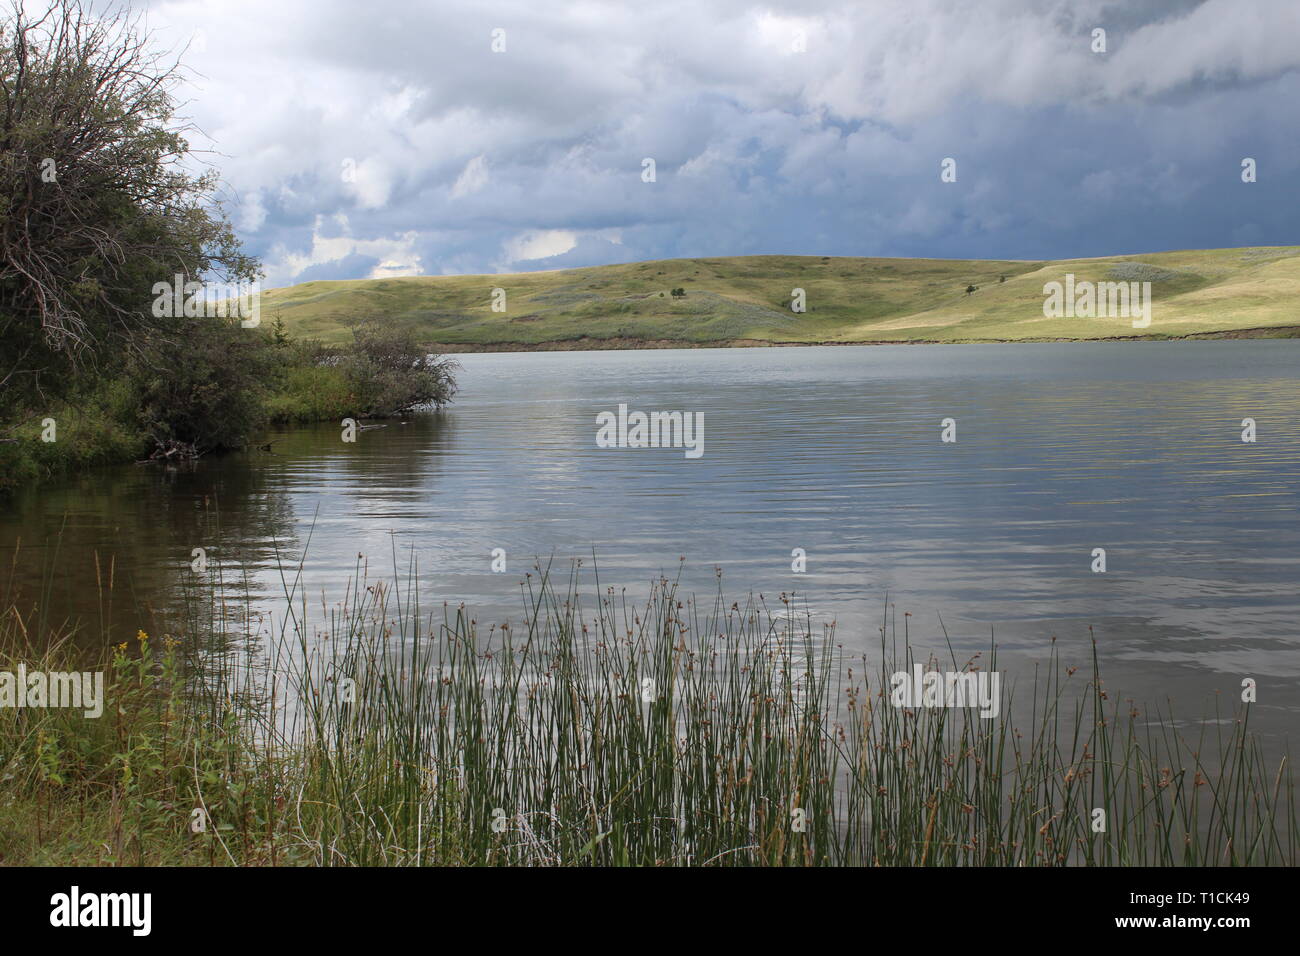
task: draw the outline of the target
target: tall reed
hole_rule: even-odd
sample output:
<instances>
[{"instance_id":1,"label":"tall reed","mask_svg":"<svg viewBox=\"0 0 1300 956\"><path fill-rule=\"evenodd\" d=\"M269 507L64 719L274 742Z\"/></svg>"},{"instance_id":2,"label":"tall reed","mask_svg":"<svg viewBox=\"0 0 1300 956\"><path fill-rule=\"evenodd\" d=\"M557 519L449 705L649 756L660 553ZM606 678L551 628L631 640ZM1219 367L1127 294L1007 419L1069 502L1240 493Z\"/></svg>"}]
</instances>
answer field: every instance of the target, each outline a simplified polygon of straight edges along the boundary
<instances>
[{"instance_id":1,"label":"tall reed","mask_svg":"<svg viewBox=\"0 0 1300 956\"><path fill-rule=\"evenodd\" d=\"M317 862L447 862L477 864L871 865L1264 864L1296 860L1294 793L1285 763L1270 770L1248 723L1248 705L1230 721L1204 722L1193 741L1176 730L1172 714L1148 714L1107 698L1094 650L1090 676L1075 679L1053 648L1025 706L1004 689L998 717L984 719L973 708L897 708L889 701L889 675L912 668L914 649L889 621L880 629L879 655L847 653L830 628L818 629L783 595L780 608L683 597L673 581L658 579L639 603L594 581L586 595L576 567L558 586L547 568L537 567L524 584L522 625L482 631L462 607L427 616L418 609L413 582L357 586L314 641L296 620L293 639L276 642L269 670L286 678L285 700L307 702L274 729L282 747L306 754L312 793L329 808L305 835Z\"/></svg>"},{"instance_id":2,"label":"tall reed","mask_svg":"<svg viewBox=\"0 0 1300 956\"><path fill-rule=\"evenodd\" d=\"M286 612L271 622L220 588L195 594L176 633L115 648L109 661L112 711L98 727L76 714L53 710L0 713L0 784L27 829L42 839L86 831L77 862L348 865L1277 865L1297 862L1295 795L1287 760L1271 766L1249 724L1250 705L1181 733L1173 715L1119 704L1102 685L1096 653L1084 674L1062 664L1054 644L1022 701L1004 682L995 718L964 707L897 707L889 699L890 675L911 669L920 651L888 615L868 653L850 651L784 594L775 608L759 600L729 603L721 590L700 601L661 577L637 601L577 562L560 581L540 565L521 582L519 624L482 629L464 607L421 608L416 570L389 581L370 580L360 564L346 594L316 614L292 572L285 576ZM0 621L0 643L9 659L56 666L66 642L38 652L30 618L12 603ZM945 663L953 671L997 670L996 646L986 656Z\"/></svg>"}]
</instances>

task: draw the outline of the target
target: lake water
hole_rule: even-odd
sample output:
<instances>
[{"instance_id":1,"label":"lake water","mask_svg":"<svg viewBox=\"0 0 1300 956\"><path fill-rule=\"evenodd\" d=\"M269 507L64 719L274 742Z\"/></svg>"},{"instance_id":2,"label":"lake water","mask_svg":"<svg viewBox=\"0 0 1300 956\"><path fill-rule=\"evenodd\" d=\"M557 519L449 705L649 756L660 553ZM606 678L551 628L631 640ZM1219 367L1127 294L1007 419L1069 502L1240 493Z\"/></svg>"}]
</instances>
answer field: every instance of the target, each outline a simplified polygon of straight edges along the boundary
<instances>
[{"instance_id":1,"label":"lake water","mask_svg":"<svg viewBox=\"0 0 1300 956\"><path fill-rule=\"evenodd\" d=\"M277 610L276 549L296 561L310 537L304 580L314 602L335 600L364 554L377 576L418 557L425 605L466 602L482 623L519 616L519 580L536 559L598 558L602 582L642 593L652 575L681 573L688 591L714 592L716 566L731 599L799 591L817 621L834 621L845 645L871 647L888 600L923 644L942 651L944 627L959 650L986 648L993 632L1010 671L1029 678L1055 635L1068 662L1086 665L1091 625L1109 687L1148 703L1174 698L1181 713L1207 714L1220 692L1229 711L1245 676L1259 681L1258 727L1277 740L1300 713L1300 501L1300 341L1241 341L512 353L465 355L455 405L343 441L335 424L278 432L273 450L208 460L187 471L126 465L22 493L0 511L0 572L62 616L82 616L126 636L166 603L199 546L222 568L247 570L256 606ZM676 410L704 415L704 455L690 460L680 448L598 448L596 416L624 404L646 412ZM1258 441L1242 442L1242 419L1257 422ZM940 441L945 418L956 420L956 443ZM495 548L506 551L506 574L490 570ZM1105 548L1107 572L1092 572L1095 548ZM806 573L791 571L795 548L806 551Z\"/></svg>"}]
</instances>

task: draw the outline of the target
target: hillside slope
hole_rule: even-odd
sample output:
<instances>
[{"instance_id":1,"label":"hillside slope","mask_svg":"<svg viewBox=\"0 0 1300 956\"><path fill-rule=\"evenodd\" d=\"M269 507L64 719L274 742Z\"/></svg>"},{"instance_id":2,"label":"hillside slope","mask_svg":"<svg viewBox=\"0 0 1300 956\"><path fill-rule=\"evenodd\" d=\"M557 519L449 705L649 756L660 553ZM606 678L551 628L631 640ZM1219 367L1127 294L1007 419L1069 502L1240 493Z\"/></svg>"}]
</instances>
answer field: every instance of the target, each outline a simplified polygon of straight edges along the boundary
<instances>
[{"instance_id":1,"label":"hillside slope","mask_svg":"<svg viewBox=\"0 0 1300 956\"><path fill-rule=\"evenodd\" d=\"M1300 247L1265 247L1171 252L1049 262L778 256L679 259L533 273L314 282L264 292L262 315L269 322L281 317L291 334L337 344L347 338L351 321L370 318L411 328L427 344L451 351L490 348L595 348L673 345L800 343L954 342L1163 337L1242 333L1288 336L1300 325ZM1151 327L1134 330L1130 318L1043 317L1044 283L1063 281L1067 272L1079 281L1151 280L1153 306ZM789 302L794 288L805 289L807 312L793 314ZM492 311L493 288L506 290L506 312ZM673 288L685 289L685 297L673 297Z\"/></svg>"}]
</instances>

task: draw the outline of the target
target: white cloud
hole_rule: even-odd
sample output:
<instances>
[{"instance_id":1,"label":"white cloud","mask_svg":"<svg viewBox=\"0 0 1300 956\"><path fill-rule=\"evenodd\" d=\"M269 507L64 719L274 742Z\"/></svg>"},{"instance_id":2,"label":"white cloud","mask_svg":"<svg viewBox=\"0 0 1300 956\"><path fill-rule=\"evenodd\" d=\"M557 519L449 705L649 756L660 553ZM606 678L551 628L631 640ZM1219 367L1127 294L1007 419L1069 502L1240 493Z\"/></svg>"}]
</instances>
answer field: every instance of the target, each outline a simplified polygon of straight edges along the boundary
<instances>
[{"instance_id":1,"label":"white cloud","mask_svg":"<svg viewBox=\"0 0 1300 956\"><path fill-rule=\"evenodd\" d=\"M528 260L542 259L563 254L577 246L578 237L574 232L566 230L546 230L544 231L532 231L513 237L505 242L503 246L507 261L513 263Z\"/></svg>"},{"instance_id":2,"label":"white cloud","mask_svg":"<svg viewBox=\"0 0 1300 956\"><path fill-rule=\"evenodd\" d=\"M319 217L313 227L309 251L305 252L296 251L280 245L275 246L266 257L264 263L266 270L265 286L269 288L289 284L303 272L311 267L340 262L356 255L379 260L370 273L369 278L424 275L420 256L416 250L418 233L410 232L391 238L358 239L345 234L328 236L321 234L326 223L323 217ZM346 218L336 216L334 224L346 232L347 224Z\"/></svg>"},{"instance_id":3,"label":"white cloud","mask_svg":"<svg viewBox=\"0 0 1300 956\"><path fill-rule=\"evenodd\" d=\"M469 161L453 186L451 192L451 199L457 199L479 191L486 185L489 179L486 157L480 154Z\"/></svg>"}]
</instances>

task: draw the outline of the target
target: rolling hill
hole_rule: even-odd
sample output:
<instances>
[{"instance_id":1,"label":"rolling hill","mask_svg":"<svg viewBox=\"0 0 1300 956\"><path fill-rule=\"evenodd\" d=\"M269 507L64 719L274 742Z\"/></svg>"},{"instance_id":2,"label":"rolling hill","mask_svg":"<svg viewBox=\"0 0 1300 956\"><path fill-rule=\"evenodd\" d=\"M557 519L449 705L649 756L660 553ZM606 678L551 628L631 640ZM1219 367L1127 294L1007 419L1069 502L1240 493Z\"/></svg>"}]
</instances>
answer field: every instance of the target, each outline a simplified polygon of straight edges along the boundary
<instances>
[{"instance_id":1,"label":"rolling hill","mask_svg":"<svg viewBox=\"0 0 1300 956\"><path fill-rule=\"evenodd\" d=\"M347 340L352 321L374 319L410 328L431 348L444 351L616 348L620 347L917 342L1033 341L1252 335L1286 337L1300 335L1300 246L1198 250L1058 261L955 260L772 256L678 259L530 273L310 282L263 292L262 319L282 319L290 334L331 344ZM1129 318L1044 317L1045 283L1062 282L1068 272L1079 282L1150 281L1153 304L1150 328L1134 329ZM806 313L791 312L793 289L806 291ZM505 289L505 311L493 311L493 289Z\"/></svg>"}]
</instances>

